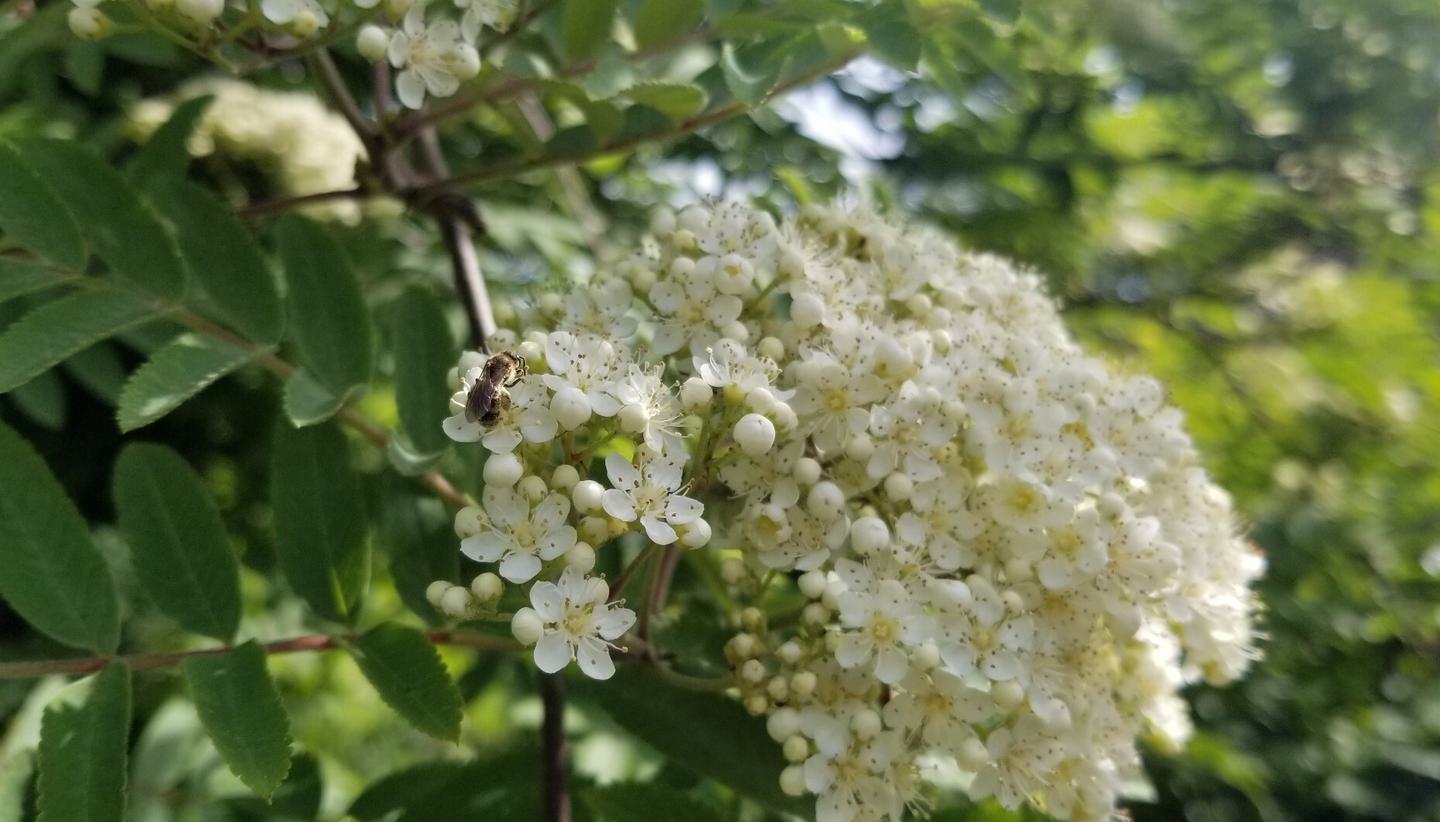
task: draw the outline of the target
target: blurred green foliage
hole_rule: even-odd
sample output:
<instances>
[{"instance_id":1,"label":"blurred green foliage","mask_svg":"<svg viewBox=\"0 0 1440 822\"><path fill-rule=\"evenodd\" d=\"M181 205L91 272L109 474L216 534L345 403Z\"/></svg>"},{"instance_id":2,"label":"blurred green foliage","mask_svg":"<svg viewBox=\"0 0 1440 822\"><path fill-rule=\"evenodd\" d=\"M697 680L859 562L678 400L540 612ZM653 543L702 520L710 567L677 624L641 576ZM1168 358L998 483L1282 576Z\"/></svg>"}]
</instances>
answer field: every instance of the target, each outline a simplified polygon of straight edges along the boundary
<instances>
[{"instance_id":1,"label":"blurred green foliage","mask_svg":"<svg viewBox=\"0 0 1440 822\"><path fill-rule=\"evenodd\" d=\"M1013 256L1043 270L1078 334L1122 366L1159 375L1187 416L1210 469L1234 495L1267 559L1264 661L1231 689L1192 688L1198 735L1178 757L1149 757L1152 786L1128 807L1135 820L1440 819L1440 224L1440 6L1424 0L1029 0L988 3L995 15L925 32L919 72L902 72L872 58L797 98L672 143L600 158L577 169L488 184L477 191L490 231L482 259L500 295L526 317L535 283L622 258L654 206L709 195L755 196L780 208L839 195L901 210L945 226L974 246ZM530 668L505 657L445 649L444 660L458 677L467 720L459 747L424 736L402 724L344 656L298 654L271 659L300 756L269 806L252 797L218 759L175 675L137 677L130 791L133 819L341 818L535 818L538 707ZM0 2L0 136L77 135L116 158L132 153L124 113L137 100L169 92L201 64L166 42L133 34L81 44L64 27L65 3ZM266 493L269 441L280 389L243 369L147 430L198 466L242 558L247 638L303 634L307 616L265 578L277 563ZM114 559L127 550L114 529L108 475L122 441L112 416L120 379L161 341L140 332L88 350L0 401L0 414L40 450ZM579 692L569 718L576 751L577 818L607 818L637 799L590 786L624 777L648 778L729 819L743 812L737 798L619 729L601 705ZM381 305L416 285L434 290L448 280L444 255L408 218L384 218L342 233L368 298ZM0 717L10 717L0 745L0 814L27 809L28 761L42 708L59 682L0 681ZM513 104L480 109L445 129L446 149L470 168L534 140ZM706 673L723 627L673 618L708 585L703 568L683 568L666 638L695 672ZM165 649L188 641L121 577L129 645ZM0 658L52 656L62 652L0 607ZM230 195L268 193L256 170L208 158L197 171ZM716 56L698 43L651 66L672 74L713 65ZM366 499L391 499L382 454L359 466ZM992 807L955 807L941 798L934 820L1007 819ZM387 538L388 550L422 551L448 526L431 510L414 545ZM374 585L366 609L383 617L403 610L393 587ZM542 100L561 127L580 116L558 88ZM379 391L364 400L367 412L396 423L393 396ZM911 44L875 39L880 56L902 63ZM256 79L291 88L302 79L285 66ZM0 303L0 327L19 314L13 303ZM452 463L452 476L474 475L477 465ZM603 63L596 75L637 69Z\"/></svg>"}]
</instances>

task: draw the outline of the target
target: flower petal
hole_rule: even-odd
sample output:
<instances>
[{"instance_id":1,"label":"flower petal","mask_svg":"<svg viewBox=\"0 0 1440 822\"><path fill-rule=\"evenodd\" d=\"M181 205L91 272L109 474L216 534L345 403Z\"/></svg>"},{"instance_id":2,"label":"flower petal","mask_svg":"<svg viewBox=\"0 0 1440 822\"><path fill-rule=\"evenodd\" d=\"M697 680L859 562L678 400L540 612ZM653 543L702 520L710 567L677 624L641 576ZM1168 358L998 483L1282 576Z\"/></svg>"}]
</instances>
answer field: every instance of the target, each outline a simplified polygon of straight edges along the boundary
<instances>
[{"instance_id":1,"label":"flower petal","mask_svg":"<svg viewBox=\"0 0 1440 822\"><path fill-rule=\"evenodd\" d=\"M657 545L671 545L678 539L678 535L674 528L658 517L652 516L646 516L641 519L641 523L645 530L648 538Z\"/></svg>"},{"instance_id":2,"label":"flower petal","mask_svg":"<svg viewBox=\"0 0 1440 822\"><path fill-rule=\"evenodd\" d=\"M532 579L540 572L542 563L538 557L532 554L510 553L504 558L499 567L499 574L507 580L514 583L524 583Z\"/></svg>"},{"instance_id":3,"label":"flower petal","mask_svg":"<svg viewBox=\"0 0 1440 822\"><path fill-rule=\"evenodd\" d=\"M482 428L478 422L468 421L462 413L446 418L442 423L442 429L451 439L457 442L467 443L474 442L480 439Z\"/></svg>"},{"instance_id":4,"label":"flower petal","mask_svg":"<svg viewBox=\"0 0 1440 822\"><path fill-rule=\"evenodd\" d=\"M573 548L577 541L577 533L574 527L566 525L553 529L545 534L540 544L539 553L540 558L547 561L560 557Z\"/></svg>"},{"instance_id":5,"label":"flower petal","mask_svg":"<svg viewBox=\"0 0 1440 822\"><path fill-rule=\"evenodd\" d=\"M505 551L513 547L512 543L497 532L489 531L462 540L460 546L461 552L467 557L477 562L489 563L498 561Z\"/></svg>"},{"instance_id":6,"label":"flower petal","mask_svg":"<svg viewBox=\"0 0 1440 822\"><path fill-rule=\"evenodd\" d=\"M613 641L621 636L632 627L636 620L636 613L628 608L613 607L594 619L594 626L596 630L603 639Z\"/></svg>"},{"instance_id":7,"label":"flower petal","mask_svg":"<svg viewBox=\"0 0 1440 822\"><path fill-rule=\"evenodd\" d=\"M674 525L689 524L700 518L704 510L703 504L698 501L685 496L675 495L667 499L664 512L666 521Z\"/></svg>"},{"instance_id":8,"label":"flower petal","mask_svg":"<svg viewBox=\"0 0 1440 822\"><path fill-rule=\"evenodd\" d=\"M535 646L534 655L534 660L538 668L545 673L555 673L565 668L574 657L574 649L559 631L553 631L543 636Z\"/></svg>"},{"instance_id":9,"label":"flower petal","mask_svg":"<svg viewBox=\"0 0 1440 822\"><path fill-rule=\"evenodd\" d=\"M532 606L545 622L557 622L563 618L565 598L560 589L555 583L547 581L540 581L533 586L530 593L530 599Z\"/></svg>"},{"instance_id":10,"label":"flower petal","mask_svg":"<svg viewBox=\"0 0 1440 822\"><path fill-rule=\"evenodd\" d=\"M605 463L608 476L613 487L625 490L637 490L641 482L641 474L639 470L621 455L613 453L606 457Z\"/></svg>"},{"instance_id":11,"label":"flower petal","mask_svg":"<svg viewBox=\"0 0 1440 822\"><path fill-rule=\"evenodd\" d=\"M581 670L587 675L596 680L606 680L612 677L615 671L615 665L609 654L609 648L602 642L594 637L585 637L580 640L577 656Z\"/></svg>"}]
</instances>

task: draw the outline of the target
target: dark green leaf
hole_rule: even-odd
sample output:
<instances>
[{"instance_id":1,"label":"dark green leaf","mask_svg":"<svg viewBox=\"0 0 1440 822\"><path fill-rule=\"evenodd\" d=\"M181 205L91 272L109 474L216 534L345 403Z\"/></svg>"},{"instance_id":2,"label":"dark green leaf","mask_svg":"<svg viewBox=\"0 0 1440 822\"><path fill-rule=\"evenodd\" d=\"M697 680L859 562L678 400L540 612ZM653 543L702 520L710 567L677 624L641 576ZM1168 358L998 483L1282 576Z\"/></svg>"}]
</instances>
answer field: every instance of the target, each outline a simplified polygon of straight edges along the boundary
<instances>
[{"instance_id":1,"label":"dark green leaf","mask_svg":"<svg viewBox=\"0 0 1440 822\"><path fill-rule=\"evenodd\" d=\"M65 72L72 84L85 95L93 97L100 90L105 61L105 51L99 43L76 41L66 47L63 60Z\"/></svg>"},{"instance_id":2,"label":"dark green leaf","mask_svg":"<svg viewBox=\"0 0 1440 822\"><path fill-rule=\"evenodd\" d=\"M68 687L45 709L38 756L38 805L40 822L119 822L124 818L128 741L131 713L131 688L129 667L115 660L94 676Z\"/></svg>"},{"instance_id":3,"label":"dark green leaf","mask_svg":"<svg viewBox=\"0 0 1440 822\"><path fill-rule=\"evenodd\" d=\"M662 113L671 119L680 120L697 113L705 108L708 98L703 89L692 84L657 82L645 82L632 87L623 92L623 96L638 104L645 105Z\"/></svg>"},{"instance_id":4,"label":"dark green leaf","mask_svg":"<svg viewBox=\"0 0 1440 822\"><path fill-rule=\"evenodd\" d=\"M457 779L471 776L475 767L461 762L438 761L424 763L385 776L368 786L350 807L348 813L362 822L373 822L390 817L392 813L406 810L419 799L444 789Z\"/></svg>"},{"instance_id":5,"label":"dark green leaf","mask_svg":"<svg viewBox=\"0 0 1440 822\"><path fill-rule=\"evenodd\" d=\"M59 197L13 146L0 140L0 190L5 193L0 199L0 230L17 242L56 264L76 269L84 264L86 257L85 243L76 220Z\"/></svg>"},{"instance_id":6,"label":"dark green leaf","mask_svg":"<svg viewBox=\"0 0 1440 822\"><path fill-rule=\"evenodd\" d=\"M38 264L0 257L0 302L63 284L75 280L72 276L63 274ZM0 213L4 208L3 199L0 199ZM0 144L1 152L4 144Z\"/></svg>"},{"instance_id":7,"label":"dark green leaf","mask_svg":"<svg viewBox=\"0 0 1440 822\"><path fill-rule=\"evenodd\" d=\"M440 617L425 596L426 587L437 579L452 580L458 576L459 554L450 519L437 500L410 493L408 482L393 477L382 489L381 527L382 541L388 554L390 573L402 601L414 612L429 622L439 622Z\"/></svg>"},{"instance_id":8,"label":"dark green leaf","mask_svg":"<svg viewBox=\"0 0 1440 822\"><path fill-rule=\"evenodd\" d=\"M290 215L279 223L278 236L288 284L287 302L290 336L294 339L302 361L315 379L337 396L345 395L352 387L369 382L372 364L372 332L369 316L355 275L341 247L324 227L297 215Z\"/></svg>"},{"instance_id":9,"label":"dark green leaf","mask_svg":"<svg viewBox=\"0 0 1440 822\"><path fill-rule=\"evenodd\" d=\"M278 424L272 449L271 497L276 535L276 549L282 570L293 590L320 616L337 621L353 620L369 576L369 559L365 533L365 513L357 479L350 465L348 445L344 435L334 422L298 430L283 421Z\"/></svg>"},{"instance_id":10,"label":"dark green leaf","mask_svg":"<svg viewBox=\"0 0 1440 822\"><path fill-rule=\"evenodd\" d=\"M97 290L73 293L39 307L8 327L0 337L0 392L9 391L71 356L108 337L156 318L161 313L138 298L120 291Z\"/></svg>"},{"instance_id":11,"label":"dark green leaf","mask_svg":"<svg viewBox=\"0 0 1440 822\"><path fill-rule=\"evenodd\" d=\"M186 630L228 643L238 627L241 612L238 562L229 544L218 509L200 478L185 460L168 447L146 443L132 443L123 450L114 468L113 493L119 524L128 542L139 583L159 609Z\"/></svg>"},{"instance_id":12,"label":"dark green leaf","mask_svg":"<svg viewBox=\"0 0 1440 822\"><path fill-rule=\"evenodd\" d=\"M182 665L201 721L224 760L237 777L258 794L268 799L284 781L291 767L289 721L266 666L267 655L259 645L252 640L222 654L189 657Z\"/></svg>"},{"instance_id":13,"label":"dark green leaf","mask_svg":"<svg viewBox=\"0 0 1440 822\"><path fill-rule=\"evenodd\" d=\"M362 671L387 704L420 731L440 739L453 741L458 739L462 708L458 691L434 647L420 630L394 623L383 623L354 640L350 651Z\"/></svg>"},{"instance_id":14,"label":"dark green leaf","mask_svg":"<svg viewBox=\"0 0 1440 822\"><path fill-rule=\"evenodd\" d=\"M87 390L106 403L116 405L128 376L113 344L104 341L81 351L66 360L63 364L66 373Z\"/></svg>"},{"instance_id":15,"label":"dark green leaf","mask_svg":"<svg viewBox=\"0 0 1440 822\"><path fill-rule=\"evenodd\" d=\"M117 418L122 431L131 431L158 420L208 386L251 360L255 353L206 336L186 334L165 345L132 375L121 390Z\"/></svg>"},{"instance_id":16,"label":"dark green leaf","mask_svg":"<svg viewBox=\"0 0 1440 822\"><path fill-rule=\"evenodd\" d=\"M213 100L212 96L199 96L186 101L175 107L167 121L158 128L139 149L126 166L126 173L130 180L138 184L163 177L182 177L192 159L187 145L196 126Z\"/></svg>"},{"instance_id":17,"label":"dark green leaf","mask_svg":"<svg viewBox=\"0 0 1440 822\"><path fill-rule=\"evenodd\" d=\"M41 631L66 644L106 653L113 652L119 640L119 606L110 571L92 542L84 521L35 450L11 429L0 422L0 570L0 595L27 621Z\"/></svg>"},{"instance_id":18,"label":"dark green leaf","mask_svg":"<svg viewBox=\"0 0 1440 822\"><path fill-rule=\"evenodd\" d=\"M643 0L635 17L634 28L637 45L642 49L647 50L666 45L695 28L704 16L704 0Z\"/></svg>"},{"instance_id":19,"label":"dark green leaf","mask_svg":"<svg viewBox=\"0 0 1440 822\"><path fill-rule=\"evenodd\" d=\"M721 818L714 810L682 791L668 786L654 783L629 783L593 788L582 794L582 800L602 822L630 822L634 820L684 820L688 822L721 822Z\"/></svg>"},{"instance_id":20,"label":"dark green leaf","mask_svg":"<svg viewBox=\"0 0 1440 822\"><path fill-rule=\"evenodd\" d=\"M178 296L184 289L185 271L173 239L120 173L93 152L77 143L58 141L30 141L21 146L24 157L58 193L61 199L78 220L82 233L89 241L95 252L119 274L152 293L164 296Z\"/></svg>"},{"instance_id":21,"label":"dark green leaf","mask_svg":"<svg viewBox=\"0 0 1440 822\"><path fill-rule=\"evenodd\" d=\"M748 715L736 702L718 694L684 690L670 684L643 666L621 665L612 679L605 682L575 679L576 690L596 701L616 722L678 764L719 781L756 800L780 810L809 816L813 803L784 795L777 780L786 763L778 745L769 738L762 721ZM705 728L703 744L697 744L697 729Z\"/></svg>"},{"instance_id":22,"label":"dark green leaf","mask_svg":"<svg viewBox=\"0 0 1440 822\"><path fill-rule=\"evenodd\" d=\"M421 453L435 453L447 447L449 439L442 429L442 422L449 414L449 389L446 375L455 362L456 346L443 310L437 301L425 291L412 287L391 306L389 317L395 364L395 394L401 425L411 444Z\"/></svg>"},{"instance_id":23,"label":"dark green leaf","mask_svg":"<svg viewBox=\"0 0 1440 822\"><path fill-rule=\"evenodd\" d=\"M566 60L573 63L593 56L609 39L618 0L565 0L561 25L562 53Z\"/></svg>"},{"instance_id":24,"label":"dark green leaf","mask_svg":"<svg viewBox=\"0 0 1440 822\"><path fill-rule=\"evenodd\" d=\"M321 385L304 368L295 372L285 384L283 402L286 415L295 427L305 427L326 421L338 412L349 396L359 392L359 386L344 394L338 394Z\"/></svg>"},{"instance_id":25,"label":"dark green leaf","mask_svg":"<svg viewBox=\"0 0 1440 822\"><path fill-rule=\"evenodd\" d=\"M249 233L231 213L227 206L207 190L187 181L171 179L157 182L150 188L152 200L161 214L174 226L181 251L215 314L250 340L263 344L275 343L280 339L283 327L283 311L274 276Z\"/></svg>"},{"instance_id":26,"label":"dark green leaf","mask_svg":"<svg viewBox=\"0 0 1440 822\"><path fill-rule=\"evenodd\" d=\"M879 4L868 9L858 17L857 23L864 32L873 50L883 59L894 67L907 71L914 70L920 58L923 39L911 20L904 0L883 0Z\"/></svg>"},{"instance_id":27,"label":"dark green leaf","mask_svg":"<svg viewBox=\"0 0 1440 822\"><path fill-rule=\"evenodd\" d=\"M64 427L66 416L66 401L64 385L55 371L47 371L40 374L9 392L9 398L25 416L41 427L54 431Z\"/></svg>"}]
</instances>

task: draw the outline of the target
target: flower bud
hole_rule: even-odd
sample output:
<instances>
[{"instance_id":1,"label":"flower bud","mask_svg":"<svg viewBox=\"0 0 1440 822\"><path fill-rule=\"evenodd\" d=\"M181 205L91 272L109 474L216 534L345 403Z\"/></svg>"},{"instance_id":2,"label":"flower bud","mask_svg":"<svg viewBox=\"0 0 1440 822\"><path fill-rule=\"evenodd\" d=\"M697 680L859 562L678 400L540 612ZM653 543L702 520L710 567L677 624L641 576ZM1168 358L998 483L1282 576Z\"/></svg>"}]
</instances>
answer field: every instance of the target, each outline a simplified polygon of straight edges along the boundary
<instances>
[{"instance_id":1,"label":"flower bud","mask_svg":"<svg viewBox=\"0 0 1440 822\"><path fill-rule=\"evenodd\" d=\"M777 649L776 653L779 658L787 664L792 665L798 662L804 654L803 648L796 642L792 640L784 643Z\"/></svg>"},{"instance_id":2,"label":"flower bud","mask_svg":"<svg viewBox=\"0 0 1440 822\"><path fill-rule=\"evenodd\" d=\"M361 56L372 62L379 62L386 59L389 40L389 35L380 25L368 24L361 28L357 35L356 46Z\"/></svg>"},{"instance_id":3,"label":"flower bud","mask_svg":"<svg viewBox=\"0 0 1440 822\"><path fill-rule=\"evenodd\" d=\"M577 541L573 547L565 554L566 566L574 567L584 573L589 573L594 567L596 563L596 554L594 549L589 543L582 541Z\"/></svg>"},{"instance_id":4,"label":"flower bud","mask_svg":"<svg viewBox=\"0 0 1440 822\"><path fill-rule=\"evenodd\" d=\"M813 671L801 671L792 676L790 682L790 689L793 694L803 699L813 694L818 684L818 677Z\"/></svg>"},{"instance_id":5,"label":"flower bud","mask_svg":"<svg viewBox=\"0 0 1440 822\"><path fill-rule=\"evenodd\" d=\"M572 385L568 385L555 392L555 396L550 398L550 413L555 415L555 419L565 431L572 431L590 421L590 398L585 396L584 392Z\"/></svg>"},{"instance_id":6,"label":"flower bud","mask_svg":"<svg viewBox=\"0 0 1440 822\"><path fill-rule=\"evenodd\" d=\"M818 570L812 570L801 575L798 581L799 590L809 599L818 599L825 593L827 582L825 573Z\"/></svg>"},{"instance_id":7,"label":"flower bud","mask_svg":"<svg viewBox=\"0 0 1440 822\"><path fill-rule=\"evenodd\" d=\"M538 612L528 607L522 607L512 617L511 626L512 634L522 645L529 646L535 644L540 639L544 632L544 624Z\"/></svg>"},{"instance_id":8,"label":"flower bud","mask_svg":"<svg viewBox=\"0 0 1440 822\"><path fill-rule=\"evenodd\" d=\"M623 431L633 434L641 432L646 428L650 420L649 412L642 406L635 404L630 404L621 408L617 416Z\"/></svg>"},{"instance_id":9,"label":"flower bud","mask_svg":"<svg viewBox=\"0 0 1440 822\"><path fill-rule=\"evenodd\" d=\"M795 709L787 707L781 707L769 716L766 723L766 729L771 738L778 743L782 743L799 732L800 728L800 715Z\"/></svg>"},{"instance_id":10,"label":"flower bud","mask_svg":"<svg viewBox=\"0 0 1440 822\"><path fill-rule=\"evenodd\" d=\"M877 517L868 516L857 519L851 527L850 536L852 547L859 554L866 555L888 547L890 543L890 532L885 522Z\"/></svg>"},{"instance_id":11,"label":"flower bud","mask_svg":"<svg viewBox=\"0 0 1440 822\"><path fill-rule=\"evenodd\" d=\"M554 469L549 483L551 488L557 491L564 492L570 491L579 480L579 474L576 468L568 464L560 464Z\"/></svg>"},{"instance_id":12,"label":"flower bud","mask_svg":"<svg viewBox=\"0 0 1440 822\"><path fill-rule=\"evenodd\" d=\"M756 607L751 606L742 610L740 617L740 621L742 626L746 631L760 633L765 623L765 613Z\"/></svg>"},{"instance_id":13,"label":"flower bud","mask_svg":"<svg viewBox=\"0 0 1440 822\"><path fill-rule=\"evenodd\" d=\"M728 557L722 562L721 569L721 574L722 578L727 584L735 585L745 578L746 572L744 562L738 558Z\"/></svg>"},{"instance_id":14,"label":"flower bud","mask_svg":"<svg viewBox=\"0 0 1440 822\"><path fill-rule=\"evenodd\" d=\"M1023 687L1017 682L1013 680L992 684L991 694L997 706L1006 711L1012 710L1020 705L1025 699Z\"/></svg>"},{"instance_id":15,"label":"flower bud","mask_svg":"<svg viewBox=\"0 0 1440 822\"><path fill-rule=\"evenodd\" d=\"M466 506L458 511L454 519L454 530L456 535L462 539L478 534L483 528L485 517L481 509L476 506Z\"/></svg>"},{"instance_id":16,"label":"flower bud","mask_svg":"<svg viewBox=\"0 0 1440 822\"><path fill-rule=\"evenodd\" d=\"M759 694L754 694L747 698L744 703L747 712L754 716L762 716L768 709L770 704L768 699L764 696Z\"/></svg>"},{"instance_id":17,"label":"flower bud","mask_svg":"<svg viewBox=\"0 0 1440 822\"><path fill-rule=\"evenodd\" d=\"M677 528L680 533L679 542L682 546L693 549L702 547L708 543L712 535L712 529L709 523L703 519L698 519L689 524Z\"/></svg>"},{"instance_id":18,"label":"flower bud","mask_svg":"<svg viewBox=\"0 0 1440 822\"><path fill-rule=\"evenodd\" d=\"M483 479L486 484L506 487L514 486L524 474L524 468L518 456L512 453L492 454L485 463L482 474Z\"/></svg>"},{"instance_id":19,"label":"flower bud","mask_svg":"<svg viewBox=\"0 0 1440 822\"><path fill-rule=\"evenodd\" d=\"M752 457L759 457L769 452L775 442L775 425L767 418L758 414L751 413L743 416L735 425L733 431L734 438L741 451Z\"/></svg>"},{"instance_id":20,"label":"flower bud","mask_svg":"<svg viewBox=\"0 0 1440 822\"><path fill-rule=\"evenodd\" d=\"M680 390L681 403L686 410L695 411L710 403L713 396L713 390L705 381L698 377L690 377L683 384Z\"/></svg>"},{"instance_id":21,"label":"flower bud","mask_svg":"<svg viewBox=\"0 0 1440 822\"><path fill-rule=\"evenodd\" d=\"M770 699L778 703L785 701L788 697L788 683L785 677L781 676L777 676L770 679L766 686L766 691Z\"/></svg>"},{"instance_id":22,"label":"flower bud","mask_svg":"<svg viewBox=\"0 0 1440 822\"><path fill-rule=\"evenodd\" d=\"M750 336L750 332L747 326L738 320L728 324L720 330L723 337L737 341L742 343L747 342Z\"/></svg>"},{"instance_id":23,"label":"flower bud","mask_svg":"<svg viewBox=\"0 0 1440 822\"><path fill-rule=\"evenodd\" d=\"M910 499L914 489L914 482L905 474L897 472L891 474L885 479L884 488L887 498L894 502L904 502Z\"/></svg>"},{"instance_id":24,"label":"flower bud","mask_svg":"<svg viewBox=\"0 0 1440 822\"><path fill-rule=\"evenodd\" d=\"M500 578L494 573L487 572L476 576L472 581L470 588L471 593L482 602L492 602L499 599L503 593L504 586Z\"/></svg>"},{"instance_id":25,"label":"flower bud","mask_svg":"<svg viewBox=\"0 0 1440 822\"><path fill-rule=\"evenodd\" d=\"M937 644L932 640L927 640L911 653L911 664L918 669L924 671L932 670L940 665L941 658Z\"/></svg>"},{"instance_id":26,"label":"flower bud","mask_svg":"<svg viewBox=\"0 0 1440 822\"><path fill-rule=\"evenodd\" d=\"M428 585L425 592L426 600L437 609L441 607L441 600L443 596L453 585L446 580L436 580Z\"/></svg>"},{"instance_id":27,"label":"flower bud","mask_svg":"<svg viewBox=\"0 0 1440 822\"><path fill-rule=\"evenodd\" d=\"M779 339L773 336L768 336L763 338L757 343L756 348L757 353L761 355L777 362L783 358L785 351L784 343Z\"/></svg>"},{"instance_id":28,"label":"flower bud","mask_svg":"<svg viewBox=\"0 0 1440 822\"><path fill-rule=\"evenodd\" d=\"M550 491L548 485L541 477L534 475L527 475L520 480L517 486L517 490L526 501L533 505L539 503Z\"/></svg>"},{"instance_id":29,"label":"flower bud","mask_svg":"<svg viewBox=\"0 0 1440 822\"><path fill-rule=\"evenodd\" d=\"M810 756L810 748L809 741L804 737L797 734L785 740L782 747L783 753L787 761L794 763L802 762Z\"/></svg>"},{"instance_id":30,"label":"flower bud","mask_svg":"<svg viewBox=\"0 0 1440 822\"><path fill-rule=\"evenodd\" d=\"M818 482L822 472L822 467L817 460L810 457L802 457L796 461L792 474L798 484L805 486L809 486Z\"/></svg>"},{"instance_id":31,"label":"flower bud","mask_svg":"<svg viewBox=\"0 0 1440 822\"><path fill-rule=\"evenodd\" d=\"M585 479L576 483L571 492L572 501L579 512L584 513L592 513L601 510L601 501L604 489L597 481Z\"/></svg>"},{"instance_id":32,"label":"flower bud","mask_svg":"<svg viewBox=\"0 0 1440 822\"><path fill-rule=\"evenodd\" d=\"M602 545L611 539L610 522L608 518L600 516L587 516L581 520L577 529L579 538L593 545Z\"/></svg>"},{"instance_id":33,"label":"flower bud","mask_svg":"<svg viewBox=\"0 0 1440 822\"><path fill-rule=\"evenodd\" d=\"M830 610L820 603L812 602L803 609L802 614L802 619L806 624L817 627L825 625L830 620Z\"/></svg>"},{"instance_id":34,"label":"flower bud","mask_svg":"<svg viewBox=\"0 0 1440 822\"><path fill-rule=\"evenodd\" d=\"M757 659L750 659L741 666L740 673L741 678L752 683L758 683L764 679L766 675L766 671L763 664Z\"/></svg>"},{"instance_id":35,"label":"flower bud","mask_svg":"<svg viewBox=\"0 0 1440 822\"><path fill-rule=\"evenodd\" d=\"M70 10L67 19L69 27L76 36L85 40L98 40L110 34L114 29L114 24L108 16L93 7L75 7Z\"/></svg>"},{"instance_id":36,"label":"flower bud","mask_svg":"<svg viewBox=\"0 0 1440 822\"><path fill-rule=\"evenodd\" d=\"M288 26L289 32L298 37L303 38L315 33L319 29L320 21L317 15L309 9L304 9L291 20Z\"/></svg>"},{"instance_id":37,"label":"flower bud","mask_svg":"<svg viewBox=\"0 0 1440 822\"><path fill-rule=\"evenodd\" d=\"M868 740L874 738L883 730L883 725L879 714L869 709L865 709L856 713L851 720L851 729L859 740Z\"/></svg>"},{"instance_id":38,"label":"flower bud","mask_svg":"<svg viewBox=\"0 0 1440 822\"><path fill-rule=\"evenodd\" d=\"M957 762L962 769L972 772L977 771L990 761L989 753L985 745L978 738L972 737L964 742L959 750L955 752Z\"/></svg>"},{"instance_id":39,"label":"flower bud","mask_svg":"<svg viewBox=\"0 0 1440 822\"><path fill-rule=\"evenodd\" d=\"M440 602L440 610L452 617L460 618L467 615L472 605L472 599L470 591L460 586L451 586L442 594Z\"/></svg>"},{"instance_id":40,"label":"flower bud","mask_svg":"<svg viewBox=\"0 0 1440 822\"><path fill-rule=\"evenodd\" d=\"M862 432L852 436L845 446L845 454L850 458L859 462L865 462L873 455L875 448L873 440L866 433Z\"/></svg>"}]
</instances>

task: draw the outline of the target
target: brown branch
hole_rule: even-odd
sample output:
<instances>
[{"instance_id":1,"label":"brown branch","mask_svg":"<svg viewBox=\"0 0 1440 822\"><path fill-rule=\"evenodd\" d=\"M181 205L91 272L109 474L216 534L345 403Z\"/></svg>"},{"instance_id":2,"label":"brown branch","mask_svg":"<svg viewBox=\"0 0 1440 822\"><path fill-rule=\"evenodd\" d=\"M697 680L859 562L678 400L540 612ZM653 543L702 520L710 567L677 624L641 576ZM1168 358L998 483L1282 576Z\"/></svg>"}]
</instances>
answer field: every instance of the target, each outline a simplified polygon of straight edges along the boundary
<instances>
[{"instance_id":1,"label":"brown branch","mask_svg":"<svg viewBox=\"0 0 1440 822\"><path fill-rule=\"evenodd\" d=\"M0 662L0 679L37 677L55 674L75 675L97 672L113 662L123 662L136 671L170 669L192 657L212 656L229 652L235 646L227 644L222 646L188 651L142 653L107 657L99 656L64 659L9 662ZM473 631L435 630L425 634L431 643L439 645L451 645L506 652L520 650L521 646L515 641ZM311 635L269 642L260 646L270 655L312 651L325 651L341 648L357 638L354 634L339 635Z\"/></svg>"},{"instance_id":2,"label":"brown branch","mask_svg":"<svg viewBox=\"0 0 1440 822\"><path fill-rule=\"evenodd\" d=\"M454 284L463 305L470 330L470 344L478 350L489 353L487 341L495 334L497 328L472 234L483 233L483 224L473 202L462 194L441 192L428 196L422 192L413 199L433 215L439 227L444 244L450 257ZM434 127L426 127L420 135L421 153L431 174L442 180L448 177L449 171Z\"/></svg>"},{"instance_id":3,"label":"brown branch","mask_svg":"<svg viewBox=\"0 0 1440 822\"><path fill-rule=\"evenodd\" d=\"M571 822L571 809L568 788L568 754L564 730L565 692L563 674L551 674L541 673L539 686L543 710L540 790L543 822Z\"/></svg>"}]
</instances>

